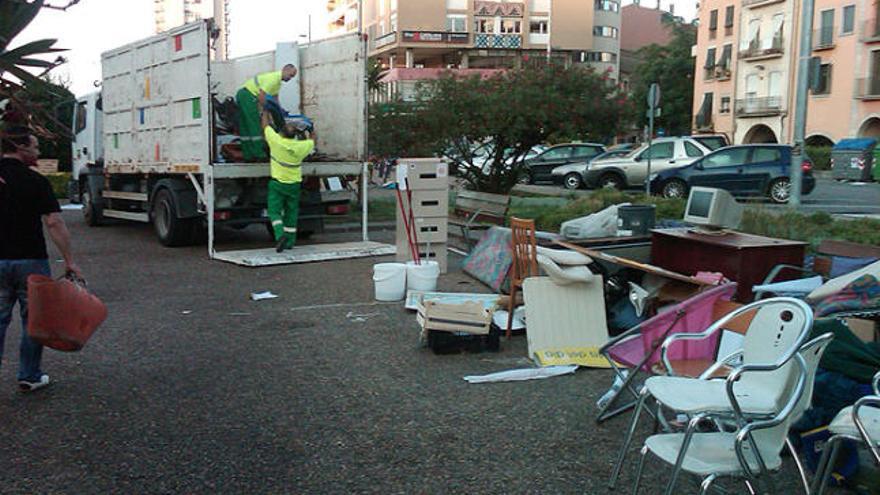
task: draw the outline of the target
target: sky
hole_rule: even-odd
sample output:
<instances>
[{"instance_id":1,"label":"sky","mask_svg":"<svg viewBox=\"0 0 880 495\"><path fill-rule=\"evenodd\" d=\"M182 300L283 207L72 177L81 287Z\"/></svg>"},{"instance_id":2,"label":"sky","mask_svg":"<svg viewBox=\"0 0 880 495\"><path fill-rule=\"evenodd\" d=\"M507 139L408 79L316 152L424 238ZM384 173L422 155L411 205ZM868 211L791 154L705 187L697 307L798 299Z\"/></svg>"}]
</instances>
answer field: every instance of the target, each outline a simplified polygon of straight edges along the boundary
<instances>
[{"instance_id":1,"label":"sky","mask_svg":"<svg viewBox=\"0 0 880 495\"><path fill-rule=\"evenodd\" d=\"M38 39L49 38L58 39L57 46L70 50L62 54L69 62L54 70L53 74L69 80L73 94L81 95L95 90L94 82L100 79L100 53L154 34L153 0L81 0L78 4L65 11L44 9L38 16L13 42L13 47ZM230 0L230 56L234 57L272 50L278 41L293 41L308 33L308 17L312 13L313 35L321 30L317 27L325 0ZM660 0L666 10L671 2L676 4L675 13L692 20L696 9L696 0ZM655 7L657 0L642 0L642 6ZM50 0L59 5L63 0ZM624 5L633 2L624 0Z\"/></svg>"}]
</instances>

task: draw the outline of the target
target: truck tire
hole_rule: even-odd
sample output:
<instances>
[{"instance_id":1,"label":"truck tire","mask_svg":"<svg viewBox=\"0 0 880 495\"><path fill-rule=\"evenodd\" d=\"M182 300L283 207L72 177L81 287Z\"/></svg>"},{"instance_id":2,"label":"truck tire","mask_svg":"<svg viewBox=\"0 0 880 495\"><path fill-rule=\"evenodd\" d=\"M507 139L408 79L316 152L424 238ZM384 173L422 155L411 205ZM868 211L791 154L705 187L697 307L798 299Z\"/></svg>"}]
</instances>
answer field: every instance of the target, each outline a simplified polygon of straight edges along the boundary
<instances>
[{"instance_id":1,"label":"truck tire","mask_svg":"<svg viewBox=\"0 0 880 495\"><path fill-rule=\"evenodd\" d=\"M95 203L94 198L94 191L86 185L83 191L81 197L83 216L86 224L91 227L95 227L100 226L103 222L102 208Z\"/></svg>"},{"instance_id":2,"label":"truck tire","mask_svg":"<svg viewBox=\"0 0 880 495\"><path fill-rule=\"evenodd\" d=\"M151 218L157 238L162 245L169 247L177 247L192 244L195 236L196 219L184 219L178 218L178 209L171 191L163 188L157 192L152 203Z\"/></svg>"},{"instance_id":3,"label":"truck tire","mask_svg":"<svg viewBox=\"0 0 880 495\"><path fill-rule=\"evenodd\" d=\"M72 179L68 181L67 188L67 195L68 199L71 204L79 204L81 201L82 192L79 181Z\"/></svg>"}]
</instances>

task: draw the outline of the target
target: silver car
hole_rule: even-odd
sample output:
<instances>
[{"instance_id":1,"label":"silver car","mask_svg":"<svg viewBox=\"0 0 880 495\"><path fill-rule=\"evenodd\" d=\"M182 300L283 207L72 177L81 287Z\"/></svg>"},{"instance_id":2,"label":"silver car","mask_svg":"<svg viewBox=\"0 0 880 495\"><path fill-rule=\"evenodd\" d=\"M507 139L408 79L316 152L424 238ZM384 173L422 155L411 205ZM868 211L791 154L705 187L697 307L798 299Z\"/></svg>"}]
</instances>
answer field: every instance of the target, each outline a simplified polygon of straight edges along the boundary
<instances>
[{"instance_id":1,"label":"silver car","mask_svg":"<svg viewBox=\"0 0 880 495\"><path fill-rule=\"evenodd\" d=\"M584 177L588 168L589 162L603 159L618 158L625 156L632 152L631 148L612 148L587 161L579 162L562 165L557 167L552 170L553 181L555 185L560 185L568 189L572 190L581 188L584 184Z\"/></svg>"},{"instance_id":2,"label":"silver car","mask_svg":"<svg viewBox=\"0 0 880 495\"><path fill-rule=\"evenodd\" d=\"M668 169L687 165L712 151L696 140L686 137L655 138L650 148L645 143L624 157L594 160L590 162L584 175L584 181L587 186L593 188L613 188L620 189L643 186L648 176L647 163L650 155L651 161L651 174Z\"/></svg>"}]
</instances>

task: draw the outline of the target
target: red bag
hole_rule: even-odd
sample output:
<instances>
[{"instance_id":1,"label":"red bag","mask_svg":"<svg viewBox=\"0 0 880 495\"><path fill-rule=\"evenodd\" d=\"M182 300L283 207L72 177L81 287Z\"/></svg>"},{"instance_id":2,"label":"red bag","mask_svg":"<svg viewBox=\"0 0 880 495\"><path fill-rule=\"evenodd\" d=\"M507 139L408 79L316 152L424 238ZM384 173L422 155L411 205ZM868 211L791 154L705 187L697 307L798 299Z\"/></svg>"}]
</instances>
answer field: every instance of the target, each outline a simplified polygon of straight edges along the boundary
<instances>
[{"instance_id":1,"label":"red bag","mask_svg":"<svg viewBox=\"0 0 880 495\"><path fill-rule=\"evenodd\" d=\"M107 317L107 309L103 302L87 290L85 281L70 274L58 280L42 275L34 274L28 276L28 334L35 341L48 347L62 351L76 351L82 348L94 332Z\"/></svg>"}]
</instances>

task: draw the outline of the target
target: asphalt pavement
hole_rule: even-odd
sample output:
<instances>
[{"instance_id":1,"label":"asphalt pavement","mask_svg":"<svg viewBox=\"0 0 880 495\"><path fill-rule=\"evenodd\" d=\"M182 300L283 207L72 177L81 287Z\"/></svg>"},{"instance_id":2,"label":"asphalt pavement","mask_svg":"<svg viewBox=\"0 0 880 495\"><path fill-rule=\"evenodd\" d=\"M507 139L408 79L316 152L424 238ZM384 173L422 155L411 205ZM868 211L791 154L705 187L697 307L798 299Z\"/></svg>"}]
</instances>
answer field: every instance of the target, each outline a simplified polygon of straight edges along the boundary
<instances>
[{"instance_id":1,"label":"asphalt pavement","mask_svg":"<svg viewBox=\"0 0 880 495\"><path fill-rule=\"evenodd\" d=\"M374 303L370 266L386 259L366 259L251 269L207 259L204 247L170 249L159 246L148 226L127 224L86 228L78 212L64 212L74 237L74 250L94 292L108 304L109 318L79 354L45 350L44 369L52 376L53 386L29 395L18 393L15 378L19 325L17 318L6 337L6 362L0 371L0 414L5 420L0 436L0 486L3 493L137 494L290 493L615 493L605 486L629 416L595 425L595 401L611 384L608 370L581 370L573 375L532 382L468 385L461 377L528 366L525 336L504 342L501 353L437 355L420 346L415 318L399 304ZM441 278L440 289L452 291L487 291L455 269ZM265 241L265 228L223 233L220 247ZM657 493L667 479L668 469L650 461L642 493ZM780 493L793 492L798 482L789 459L776 485ZM249 300L251 291L273 291L279 298L256 302ZM695 485L685 481L679 492L695 493ZM633 479L629 469L620 486L628 489ZM52 258L56 276L61 265ZM454 268L461 260L451 254Z\"/></svg>"}]
</instances>

